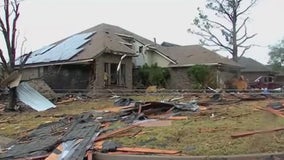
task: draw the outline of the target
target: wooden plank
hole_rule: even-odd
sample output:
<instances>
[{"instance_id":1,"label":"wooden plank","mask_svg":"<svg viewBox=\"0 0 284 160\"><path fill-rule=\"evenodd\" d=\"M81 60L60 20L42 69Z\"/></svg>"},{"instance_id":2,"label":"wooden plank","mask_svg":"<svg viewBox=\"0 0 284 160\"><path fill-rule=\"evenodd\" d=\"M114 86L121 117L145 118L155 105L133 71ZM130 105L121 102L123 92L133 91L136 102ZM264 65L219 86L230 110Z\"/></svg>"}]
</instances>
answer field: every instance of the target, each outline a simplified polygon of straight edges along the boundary
<instances>
[{"instance_id":1,"label":"wooden plank","mask_svg":"<svg viewBox=\"0 0 284 160\"><path fill-rule=\"evenodd\" d=\"M177 154L181 152L182 151L173 150L169 150L157 149L149 148L133 147L118 147L114 153L132 153L149 154ZM102 144L101 146L100 144L95 146L95 149L100 150L102 149Z\"/></svg>"},{"instance_id":2,"label":"wooden plank","mask_svg":"<svg viewBox=\"0 0 284 160\"><path fill-rule=\"evenodd\" d=\"M167 118L169 120L188 120L188 117L186 116L172 116Z\"/></svg>"},{"instance_id":3,"label":"wooden plank","mask_svg":"<svg viewBox=\"0 0 284 160\"><path fill-rule=\"evenodd\" d=\"M69 103L77 100L75 99L77 98L68 98L70 99L62 100L56 103L57 104L64 104Z\"/></svg>"},{"instance_id":4,"label":"wooden plank","mask_svg":"<svg viewBox=\"0 0 284 160\"><path fill-rule=\"evenodd\" d=\"M129 130L133 128L140 127L136 125L132 125L124 128L122 128L118 129L109 133L108 133L101 135L95 139L95 143L96 142L107 139L113 137L113 136L124 132Z\"/></svg>"},{"instance_id":5,"label":"wooden plank","mask_svg":"<svg viewBox=\"0 0 284 160\"><path fill-rule=\"evenodd\" d=\"M233 138L237 138L253 135L255 134L268 133L277 131L284 130L284 127L280 127L276 128L265 130L252 131L237 133L232 134L231 137Z\"/></svg>"},{"instance_id":6,"label":"wooden plank","mask_svg":"<svg viewBox=\"0 0 284 160\"><path fill-rule=\"evenodd\" d=\"M284 118L284 116L280 111L272 109L273 108L267 108L255 107L258 109L266 111L278 116Z\"/></svg>"},{"instance_id":7,"label":"wooden plank","mask_svg":"<svg viewBox=\"0 0 284 160\"><path fill-rule=\"evenodd\" d=\"M172 125L172 121L170 120L161 120L149 121L145 120L147 121L137 124L135 125L137 125L145 127L157 127L170 126Z\"/></svg>"}]
</instances>

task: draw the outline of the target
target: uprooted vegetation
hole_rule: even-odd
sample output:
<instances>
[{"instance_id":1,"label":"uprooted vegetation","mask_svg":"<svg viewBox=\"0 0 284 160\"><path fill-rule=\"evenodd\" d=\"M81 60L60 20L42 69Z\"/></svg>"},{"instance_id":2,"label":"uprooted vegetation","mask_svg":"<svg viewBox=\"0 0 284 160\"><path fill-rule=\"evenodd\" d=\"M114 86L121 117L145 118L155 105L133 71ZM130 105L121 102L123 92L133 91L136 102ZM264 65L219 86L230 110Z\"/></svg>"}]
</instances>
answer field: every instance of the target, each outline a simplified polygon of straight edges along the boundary
<instances>
[{"instance_id":1,"label":"uprooted vegetation","mask_svg":"<svg viewBox=\"0 0 284 160\"><path fill-rule=\"evenodd\" d=\"M191 112L187 111L177 112L176 116L187 116L186 120L172 120L171 125L155 127L143 127L139 133L128 136L121 136L111 139L119 143L123 146L132 147L145 147L150 148L178 150L187 155L224 155L252 153L275 152L279 152L283 150L284 146L284 131L280 131L262 134L258 134L240 138L232 139L231 134L239 132L261 130L284 126L283 118L259 109L260 108L265 108L267 104L277 100L266 99L257 101L243 101L219 105L219 103L213 103L207 106L205 110L200 110L197 112ZM60 105L57 108L42 112L5 113L2 113L0 120L0 135L14 138L23 136L28 133L31 129L35 128L40 124L56 121L60 119L73 116L85 112L95 113L97 111L102 111L113 107L113 100L107 99L100 99L98 100L78 101ZM132 97L136 101L161 101L172 97L142 96ZM110 123L110 128L118 128L126 125L120 121ZM190 101L192 97L181 99L181 101Z\"/></svg>"}]
</instances>

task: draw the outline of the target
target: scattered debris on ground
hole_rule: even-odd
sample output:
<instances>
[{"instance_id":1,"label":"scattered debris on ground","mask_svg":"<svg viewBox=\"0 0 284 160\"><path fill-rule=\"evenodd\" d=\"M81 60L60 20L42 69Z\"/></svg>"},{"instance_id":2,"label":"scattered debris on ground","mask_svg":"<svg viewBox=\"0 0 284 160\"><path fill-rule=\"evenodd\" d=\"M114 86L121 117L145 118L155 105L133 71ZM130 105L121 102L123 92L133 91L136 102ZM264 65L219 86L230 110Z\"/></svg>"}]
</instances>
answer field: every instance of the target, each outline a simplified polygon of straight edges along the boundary
<instances>
[{"instance_id":1,"label":"scattered debris on ground","mask_svg":"<svg viewBox=\"0 0 284 160\"><path fill-rule=\"evenodd\" d=\"M0 159L30 158L37 159L45 159L50 160L62 158L67 159L82 159L85 157L91 157L93 152L101 152L111 154L146 154L169 155L181 155L198 149L194 144L183 138L190 135L194 140L198 133L202 136L213 134L224 133L230 133L232 140L230 144L242 137L257 135L261 135L261 133L273 133L277 131L281 132L284 128L279 126L271 129L268 128L250 129L243 127L239 119L243 118L247 120L249 116L268 112L276 115L280 118L284 117L283 110L283 103L280 101L271 101L265 106L250 106L250 110L244 110L234 113L229 111L233 107L238 107L241 101L261 101L270 97L260 95L256 96L247 94L225 93L214 91L207 99L203 99L198 96L190 96L189 98L185 95L166 98L160 101L151 100L147 101L138 101L133 98L122 98L118 96L111 99L112 103L100 108L87 111L78 115L62 114L59 113L51 115L40 114L36 117L56 118L56 121L46 123L33 130L28 131L24 133L11 144L5 148L1 147ZM83 95L67 95L58 100L57 104L65 104L60 107L66 107L74 102L83 103L89 99ZM123 139L134 140L138 137L148 137L137 143L137 146L127 145L127 143L121 143ZM184 141L193 146L174 147L182 141ZM173 141L172 148L165 147L165 139ZM0 119L0 123L11 123L10 119ZM199 125L202 118L209 122L205 125ZM184 128L192 127L192 123L196 123L194 127L187 131L183 131ZM168 129L170 135L158 136L163 132L167 132ZM148 143L152 144L157 141L158 142L154 148L147 145ZM210 142L205 147L217 145ZM180 128L175 128L177 124L182 124ZM226 124L229 119L234 125L230 124ZM157 128L157 132L150 133ZM196 137L196 142L200 139ZM158 133L159 129L161 133Z\"/></svg>"}]
</instances>

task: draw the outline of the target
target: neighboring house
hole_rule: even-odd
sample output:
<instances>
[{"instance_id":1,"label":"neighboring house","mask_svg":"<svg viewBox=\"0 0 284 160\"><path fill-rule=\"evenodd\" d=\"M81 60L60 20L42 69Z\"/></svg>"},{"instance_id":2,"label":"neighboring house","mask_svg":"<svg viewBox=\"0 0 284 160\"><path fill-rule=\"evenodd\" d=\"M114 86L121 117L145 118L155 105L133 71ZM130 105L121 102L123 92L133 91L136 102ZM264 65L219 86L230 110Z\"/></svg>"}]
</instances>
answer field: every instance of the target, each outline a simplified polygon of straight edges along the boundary
<instances>
[{"instance_id":1,"label":"neighboring house","mask_svg":"<svg viewBox=\"0 0 284 160\"><path fill-rule=\"evenodd\" d=\"M238 61L239 64L245 68L241 69L241 73L245 78L246 79L250 82L252 82L261 76L273 76L277 73L273 71L272 70L272 69L251 58L244 57L240 57Z\"/></svg>"},{"instance_id":2,"label":"neighboring house","mask_svg":"<svg viewBox=\"0 0 284 160\"><path fill-rule=\"evenodd\" d=\"M232 78L235 74L241 67L240 65L233 61L203 47L199 45L190 45L188 46L182 46L164 47L164 52L170 57L175 58L177 64L170 64L169 66L171 75L172 79L171 79L169 84L171 88L190 88L191 86L190 80L187 75L187 71L189 67L199 64L200 65L204 65L211 66L212 71L215 72L216 80L218 87L224 87L224 83Z\"/></svg>"},{"instance_id":3,"label":"neighboring house","mask_svg":"<svg viewBox=\"0 0 284 160\"><path fill-rule=\"evenodd\" d=\"M178 46L174 44L164 43L165 47L131 32L117 26L106 24L101 24L49 45L33 52L27 61L23 71L23 80L42 78L46 81L49 86L56 91L80 90L91 89L101 89L114 88L129 89L133 88L133 70L145 64L151 65L156 64L161 67L170 68L171 78L168 88L190 88L191 84L186 73L187 68L196 64L210 65L215 69L217 82L223 84L225 80L231 78L233 72L241 67L234 62L198 45L188 46ZM17 59L16 65L21 63L25 55Z\"/></svg>"}]
</instances>

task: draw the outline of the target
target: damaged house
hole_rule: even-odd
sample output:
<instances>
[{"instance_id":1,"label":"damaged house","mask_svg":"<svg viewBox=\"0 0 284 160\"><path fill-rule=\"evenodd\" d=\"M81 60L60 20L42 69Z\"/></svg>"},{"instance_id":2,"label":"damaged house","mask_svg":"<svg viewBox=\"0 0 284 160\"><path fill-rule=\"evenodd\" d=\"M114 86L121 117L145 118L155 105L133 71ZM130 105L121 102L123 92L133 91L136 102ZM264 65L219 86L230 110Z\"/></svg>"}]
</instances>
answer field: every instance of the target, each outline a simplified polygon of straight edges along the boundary
<instances>
[{"instance_id":1,"label":"damaged house","mask_svg":"<svg viewBox=\"0 0 284 160\"><path fill-rule=\"evenodd\" d=\"M216 78L218 83L223 83L227 78L231 78L230 75L241 67L232 61L202 47L197 45L191 46L181 46L173 45L163 46L117 26L106 24L103 23L62 40L49 45L33 52L28 59L24 67L22 80L27 80L41 78L54 90L58 92L104 89L130 89L134 88L133 83L133 70L145 64L151 65L156 64L161 67L169 68L171 75L171 79L167 88L190 88L191 86L186 73L187 68L196 64L201 64L213 66L216 70ZM16 60L18 65L25 55Z\"/></svg>"},{"instance_id":2,"label":"damaged house","mask_svg":"<svg viewBox=\"0 0 284 160\"><path fill-rule=\"evenodd\" d=\"M51 88L56 91L77 90L81 90L95 88L99 89L104 88L112 88L117 87L128 88L132 88L132 56L135 56L135 50L126 45L129 44L129 38L121 36L105 27L105 23L94 27L60 41L33 52L28 59L25 66L22 79L27 80L39 78L43 78ZM20 58L16 61L20 62L24 58Z\"/></svg>"},{"instance_id":3,"label":"damaged house","mask_svg":"<svg viewBox=\"0 0 284 160\"><path fill-rule=\"evenodd\" d=\"M192 45L184 46L170 45L166 43L168 47L163 47L165 54L176 59L177 64L171 64L168 66L170 71L171 76L176 78L171 78L169 85L172 88L188 88L192 87L190 79L187 74L188 68L195 65L203 65L210 66L211 71L214 73L217 88L218 87L224 87L226 81L230 80L241 67L240 65L233 61L203 47L199 45Z\"/></svg>"},{"instance_id":4,"label":"damaged house","mask_svg":"<svg viewBox=\"0 0 284 160\"><path fill-rule=\"evenodd\" d=\"M238 63L245 67L241 70L241 74L250 82L252 82L261 76L266 77L274 77L276 74L276 72L275 72L270 68L251 58L244 57L240 57L238 61Z\"/></svg>"}]
</instances>

